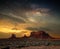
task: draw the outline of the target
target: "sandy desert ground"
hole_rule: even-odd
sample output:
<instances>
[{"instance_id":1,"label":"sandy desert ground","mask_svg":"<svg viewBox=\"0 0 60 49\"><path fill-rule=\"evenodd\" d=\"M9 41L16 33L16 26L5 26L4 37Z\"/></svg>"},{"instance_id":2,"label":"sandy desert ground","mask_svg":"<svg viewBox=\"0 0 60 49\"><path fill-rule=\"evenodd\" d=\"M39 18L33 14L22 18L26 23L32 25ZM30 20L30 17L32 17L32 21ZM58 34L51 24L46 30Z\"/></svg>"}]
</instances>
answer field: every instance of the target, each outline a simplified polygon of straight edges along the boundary
<instances>
[{"instance_id":1,"label":"sandy desert ground","mask_svg":"<svg viewBox=\"0 0 60 49\"><path fill-rule=\"evenodd\" d=\"M25 47L20 49L60 49L60 46L31 46L29 47Z\"/></svg>"},{"instance_id":2,"label":"sandy desert ground","mask_svg":"<svg viewBox=\"0 0 60 49\"><path fill-rule=\"evenodd\" d=\"M13 47L8 48L10 49L60 49L60 46L31 46L27 47L23 47L21 48ZM4 48L0 48L1 49L6 49Z\"/></svg>"}]
</instances>

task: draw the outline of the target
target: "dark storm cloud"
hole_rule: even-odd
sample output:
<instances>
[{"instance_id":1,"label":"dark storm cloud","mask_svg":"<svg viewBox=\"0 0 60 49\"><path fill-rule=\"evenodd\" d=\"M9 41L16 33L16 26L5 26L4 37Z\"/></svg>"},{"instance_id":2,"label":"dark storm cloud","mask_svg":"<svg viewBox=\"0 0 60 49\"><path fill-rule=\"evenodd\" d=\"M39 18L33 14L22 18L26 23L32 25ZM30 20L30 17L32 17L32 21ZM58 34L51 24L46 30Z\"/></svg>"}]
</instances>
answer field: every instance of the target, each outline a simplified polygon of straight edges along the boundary
<instances>
[{"instance_id":1,"label":"dark storm cloud","mask_svg":"<svg viewBox=\"0 0 60 49\"><path fill-rule=\"evenodd\" d=\"M0 0L0 6L4 7L2 6L7 6L8 9L10 5L12 9L13 8L16 9L14 8L19 8L26 9L24 8L28 9L30 8L29 5L32 4L39 4L41 6L39 7L44 7L53 8L53 10L59 11L60 7L59 6L59 1L55 0Z\"/></svg>"},{"instance_id":2,"label":"dark storm cloud","mask_svg":"<svg viewBox=\"0 0 60 49\"><path fill-rule=\"evenodd\" d=\"M24 23L26 22L21 19L17 19L14 17L8 15L0 14L0 20L7 20L8 18L11 22L19 22L17 23L21 22L19 23ZM18 21L16 21L16 20L17 20Z\"/></svg>"},{"instance_id":3,"label":"dark storm cloud","mask_svg":"<svg viewBox=\"0 0 60 49\"><path fill-rule=\"evenodd\" d=\"M29 27L25 29L36 31L44 30L45 31L54 31L50 28L46 27L36 27L38 28L34 27L35 28L31 27Z\"/></svg>"},{"instance_id":4,"label":"dark storm cloud","mask_svg":"<svg viewBox=\"0 0 60 49\"><path fill-rule=\"evenodd\" d=\"M60 10L59 1L55 0L0 0L0 13L8 13L6 14L13 13L15 16L16 14L18 18L18 16L25 18L26 20L26 16L24 15L26 11L32 10L33 8L33 10L37 8L47 8L51 9L52 13L54 13L54 15L56 15L55 14L59 16L54 16L55 17L59 18L60 16L59 17L60 13L59 15L60 12L59 8Z\"/></svg>"},{"instance_id":5,"label":"dark storm cloud","mask_svg":"<svg viewBox=\"0 0 60 49\"><path fill-rule=\"evenodd\" d=\"M60 23L57 27L57 25L49 25L44 27L40 26L42 27L36 27L38 28L32 27L34 28L30 27L26 28L27 30L38 31L42 30L47 31L51 33L55 33L60 34L60 30L59 26L60 28Z\"/></svg>"},{"instance_id":6,"label":"dark storm cloud","mask_svg":"<svg viewBox=\"0 0 60 49\"><path fill-rule=\"evenodd\" d=\"M50 27L50 24L52 24L51 26L55 26L53 24L57 24L56 26L59 26L60 23L59 20L60 21L60 6L59 6L60 4L59 1L56 0L0 0L0 13L2 13L3 15L5 14L6 16L4 16L5 19L7 17L13 19L14 21L18 21L24 23L25 21L27 21L27 16L25 14L27 10L27 12L31 11L32 10L40 9L40 10L44 8L51 9L52 10L46 13L50 13L51 12L51 15L49 15L50 17L44 17L44 15L42 17L33 17L33 19L36 19L37 22L42 22L43 21L43 22L47 22L47 24L46 25L49 25L45 27L48 28L48 29L45 29L45 28L43 30L49 30L49 28L52 28L52 27ZM55 27L57 31L57 29L59 29L59 27L58 28L57 27ZM38 30L38 29L34 29L34 28L32 30ZM41 18L42 20L40 20ZM0 18L1 18L1 15ZM41 11L40 12L41 12ZM43 13L43 12L42 12ZM29 13L30 14L30 13ZM46 16L46 15L45 15ZM32 17L32 16L31 16ZM30 17L29 17L30 18ZM43 17L44 17L44 18ZM30 28L29 29L30 29ZM41 28L42 29L42 28ZM55 30L55 29L54 30Z\"/></svg>"}]
</instances>

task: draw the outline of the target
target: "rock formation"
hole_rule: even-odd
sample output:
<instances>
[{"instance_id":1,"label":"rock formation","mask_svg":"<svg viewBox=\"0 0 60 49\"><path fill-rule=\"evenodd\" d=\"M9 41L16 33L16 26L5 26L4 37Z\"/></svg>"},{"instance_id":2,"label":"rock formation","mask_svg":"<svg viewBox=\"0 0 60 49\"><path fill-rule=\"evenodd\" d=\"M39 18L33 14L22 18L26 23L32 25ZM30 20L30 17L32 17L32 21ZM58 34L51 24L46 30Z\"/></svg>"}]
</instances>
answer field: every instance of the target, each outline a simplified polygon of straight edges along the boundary
<instances>
[{"instance_id":1,"label":"rock formation","mask_svg":"<svg viewBox=\"0 0 60 49\"><path fill-rule=\"evenodd\" d=\"M53 37L52 37L47 33L44 31L39 31L37 32L31 32L31 36L30 37L38 38L43 39L53 39Z\"/></svg>"}]
</instances>

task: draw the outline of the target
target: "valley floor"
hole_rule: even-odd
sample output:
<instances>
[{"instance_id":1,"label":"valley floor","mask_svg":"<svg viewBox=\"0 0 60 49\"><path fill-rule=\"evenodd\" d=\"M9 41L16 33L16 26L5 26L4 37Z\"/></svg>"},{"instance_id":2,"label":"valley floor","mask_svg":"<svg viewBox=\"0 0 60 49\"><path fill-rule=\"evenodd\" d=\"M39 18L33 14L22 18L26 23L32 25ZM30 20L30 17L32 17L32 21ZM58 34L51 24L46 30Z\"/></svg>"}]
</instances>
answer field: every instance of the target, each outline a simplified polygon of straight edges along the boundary
<instances>
[{"instance_id":1,"label":"valley floor","mask_svg":"<svg viewBox=\"0 0 60 49\"><path fill-rule=\"evenodd\" d=\"M25 47L20 49L60 49L60 46L31 46L29 47Z\"/></svg>"}]
</instances>

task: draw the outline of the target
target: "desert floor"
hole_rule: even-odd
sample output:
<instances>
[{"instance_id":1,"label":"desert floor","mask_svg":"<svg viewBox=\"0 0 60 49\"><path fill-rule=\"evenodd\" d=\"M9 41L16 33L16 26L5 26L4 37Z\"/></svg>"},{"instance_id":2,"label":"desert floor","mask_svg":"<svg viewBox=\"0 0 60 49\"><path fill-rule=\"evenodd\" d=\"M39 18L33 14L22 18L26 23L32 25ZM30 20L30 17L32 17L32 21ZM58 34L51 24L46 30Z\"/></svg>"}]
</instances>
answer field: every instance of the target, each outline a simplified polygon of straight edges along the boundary
<instances>
[{"instance_id":1,"label":"desert floor","mask_svg":"<svg viewBox=\"0 0 60 49\"><path fill-rule=\"evenodd\" d=\"M29 47L25 47L20 49L60 49L60 46L31 46Z\"/></svg>"}]
</instances>

